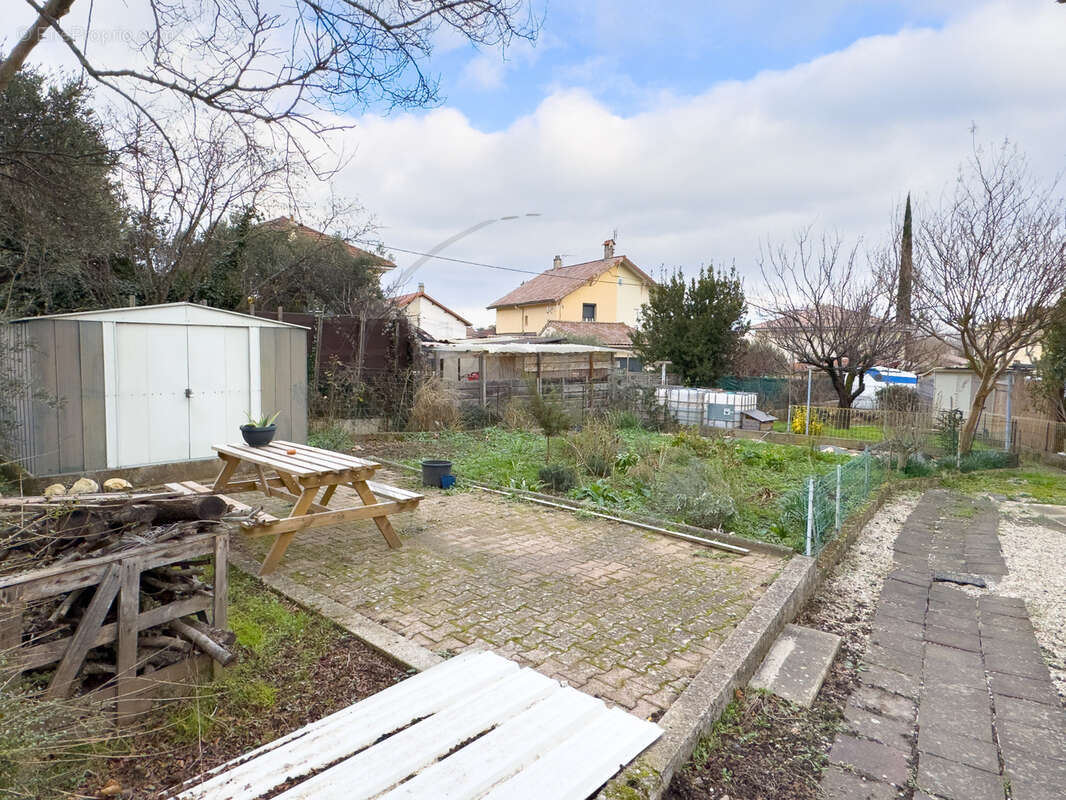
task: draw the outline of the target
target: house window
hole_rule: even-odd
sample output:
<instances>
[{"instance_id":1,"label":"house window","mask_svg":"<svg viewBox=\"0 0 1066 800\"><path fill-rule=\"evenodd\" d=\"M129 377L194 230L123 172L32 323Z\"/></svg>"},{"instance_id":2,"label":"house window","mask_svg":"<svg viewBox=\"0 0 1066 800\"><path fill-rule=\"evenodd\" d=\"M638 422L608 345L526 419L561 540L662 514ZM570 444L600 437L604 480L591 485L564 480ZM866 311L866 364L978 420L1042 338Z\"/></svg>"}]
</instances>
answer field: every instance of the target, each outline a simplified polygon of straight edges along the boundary
<instances>
[{"instance_id":1,"label":"house window","mask_svg":"<svg viewBox=\"0 0 1066 800\"><path fill-rule=\"evenodd\" d=\"M582 321L589 322L595 321L596 317L596 304L592 303L584 303L582 306Z\"/></svg>"}]
</instances>

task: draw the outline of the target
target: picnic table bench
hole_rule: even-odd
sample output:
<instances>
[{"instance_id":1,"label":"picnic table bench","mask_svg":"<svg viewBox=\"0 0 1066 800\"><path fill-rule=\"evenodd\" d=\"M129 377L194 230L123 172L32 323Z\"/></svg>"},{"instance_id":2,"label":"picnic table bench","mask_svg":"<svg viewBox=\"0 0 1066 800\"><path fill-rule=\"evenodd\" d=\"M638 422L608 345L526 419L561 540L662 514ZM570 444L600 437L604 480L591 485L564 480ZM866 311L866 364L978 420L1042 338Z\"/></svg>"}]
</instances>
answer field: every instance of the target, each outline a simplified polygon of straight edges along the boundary
<instances>
[{"instance_id":1,"label":"picnic table bench","mask_svg":"<svg viewBox=\"0 0 1066 800\"><path fill-rule=\"evenodd\" d=\"M490 652L466 652L239 757L181 786L172 800L253 800L270 795L278 800L441 800L584 800L662 734L661 727L633 715Z\"/></svg>"},{"instance_id":2,"label":"picnic table bench","mask_svg":"<svg viewBox=\"0 0 1066 800\"><path fill-rule=\"evenodd\" d=\"M390 548L400 548L401 542L387 517L392 514L415 509L424 495L370 480L381 465L373 461L312 446L284 441L275 441L265 446L253 447L243 444L229 444L212 446L224 464L212 488L190 481L168 484L167 488L188 493L237 493L258 491L268 497L280 498L294 503L288 517L280 518L228 497L232 508L247 515L240 525L248 536L275 536L275 540L260 569L261 576L274 570L298 531L368 518L373 520ZM329 508L338 486L351 486L363 505L338 508ZM236 474L241 465L251 466L254 476L238 478Z\"/></svg>"}]
</instances>

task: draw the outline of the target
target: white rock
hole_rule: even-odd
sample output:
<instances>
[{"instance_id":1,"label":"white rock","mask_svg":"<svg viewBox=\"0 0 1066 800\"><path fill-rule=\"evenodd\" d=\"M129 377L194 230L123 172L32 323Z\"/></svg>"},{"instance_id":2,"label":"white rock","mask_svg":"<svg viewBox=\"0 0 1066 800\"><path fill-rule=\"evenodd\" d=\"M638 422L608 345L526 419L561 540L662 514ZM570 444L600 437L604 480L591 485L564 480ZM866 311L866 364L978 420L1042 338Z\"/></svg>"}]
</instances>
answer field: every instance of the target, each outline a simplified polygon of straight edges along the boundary
<instances>
[{"instance_id":1,"label":"white rock","mask_svg":"<svg viewBox=\"0 0 1066 800\"><path fill-rule=\"evenodd\" d=\"M96 481L84 477L77 480L70 488L69 494L73 495L89 493L95 493L99 492L99 486Z\"/></svg>"},{"instance_id":2,"label":"white rock","mask_svg":"<svg viewBox=\"0 0 1066 800\"><path fill-rule=\"evenodd\" d=\"M63 484L56 483L45 488L43 493L45 497L61 496L66 494L66 490Z\"/></svg>"},{"instance_id":3,"label":"white rock","mask_svg":"<svg viewBox=\"0 0 1066 800\"><path fill-rule=\"evenodd\" d=\"M104 481L103 487L106 492L116 492L125 491L133 489L133 485L127 480L120 478L111 478Z\"/></svg>"}]
</instances>

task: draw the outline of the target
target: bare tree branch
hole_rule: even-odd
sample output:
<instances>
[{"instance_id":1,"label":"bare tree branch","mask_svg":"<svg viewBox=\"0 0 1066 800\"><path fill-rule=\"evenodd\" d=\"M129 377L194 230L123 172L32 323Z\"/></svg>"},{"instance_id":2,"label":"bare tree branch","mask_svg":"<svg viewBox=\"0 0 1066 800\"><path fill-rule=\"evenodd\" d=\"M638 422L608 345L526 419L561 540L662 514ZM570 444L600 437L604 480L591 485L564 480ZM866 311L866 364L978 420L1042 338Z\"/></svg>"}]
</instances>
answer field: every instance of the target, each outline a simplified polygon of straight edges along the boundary
<instances>
[{"instance_id":1,"label":"bare tree branch","mask_svg":"<svg viewBox=\"0 0 1066 800\"><path fill-rule=\"evenodd\" d=\"M840 408L849 408L865 387L864 376L875 365L895 362L901 353L906 331L889 316L895 286L884 283L875 271L861 269L858 264L859 245L845 251L839 237L824 235L814 242L809 230L798 233L793 247L768 248L760 259L760 267L770 298L757 306L770 320L755 327L795 360L824 372L833 384Z\"/></svg>"},{"instance_id":2,"label":"bare tree branch","mask_svg":"<svg viewBox=\"0 0 1066 800\"><path fill-rule=\"evenodd\" d=\"M1064 226L1064 205L1056 180L1041 185L1031 175L1026 160L1008 140L990 151L975 145L970 161L961 169L952 191L946 193L938 208L919 209L915 238L915 320L927 334L956 348L980 381L962 434L963 448L968 450L986 400L1001 375L1011 366L1019 352L1038 342L1066 285L1066 230Z\"/></svg>"}]
</instances>

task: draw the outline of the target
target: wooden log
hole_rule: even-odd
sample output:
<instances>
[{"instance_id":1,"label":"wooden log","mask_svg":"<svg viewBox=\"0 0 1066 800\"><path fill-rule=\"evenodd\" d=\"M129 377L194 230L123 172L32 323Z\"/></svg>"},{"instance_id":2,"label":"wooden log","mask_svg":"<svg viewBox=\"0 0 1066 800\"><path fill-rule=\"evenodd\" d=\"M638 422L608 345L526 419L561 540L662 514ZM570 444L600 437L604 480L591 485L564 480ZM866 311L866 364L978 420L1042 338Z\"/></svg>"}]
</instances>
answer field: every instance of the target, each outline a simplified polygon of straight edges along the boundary
<instances>
[{"instance_id":1,"label":"wooden log","mask_svg":"<svg viewBox=\"0 0 1066 800\"><path fill-rule=\"evenodd\" d=\"M147 505L154 507L158 511L154 523L161 524L189 520L218 520L228 509L225 500L217 495L190 495L173 498L161 498L147 501Z\"/></svg>"},{"instance_id":2,"label":"wooden log","mask_svg":"<svg viewBox=\"0 0 1066 800\"><path fill-rule=\"evenodd\" d=\"M144 635L139 638L139 644L146 647L159 648L171 648L186 652L192 648L192 644L188 641L182 638L163 635Z\"/></svg>"},{"instance_id":3,"label":"wooden log","mask_svg":"<svg viewBox=\"0 0 1066 800\"><path fill-rule=\"evenodd\" d=\"M174 620L169 623L169 628L179 636L189 641L224 667L236 660L236 655L216 642L208 635L201 630L178 620Z\"/></svg>"}]
</instances>

